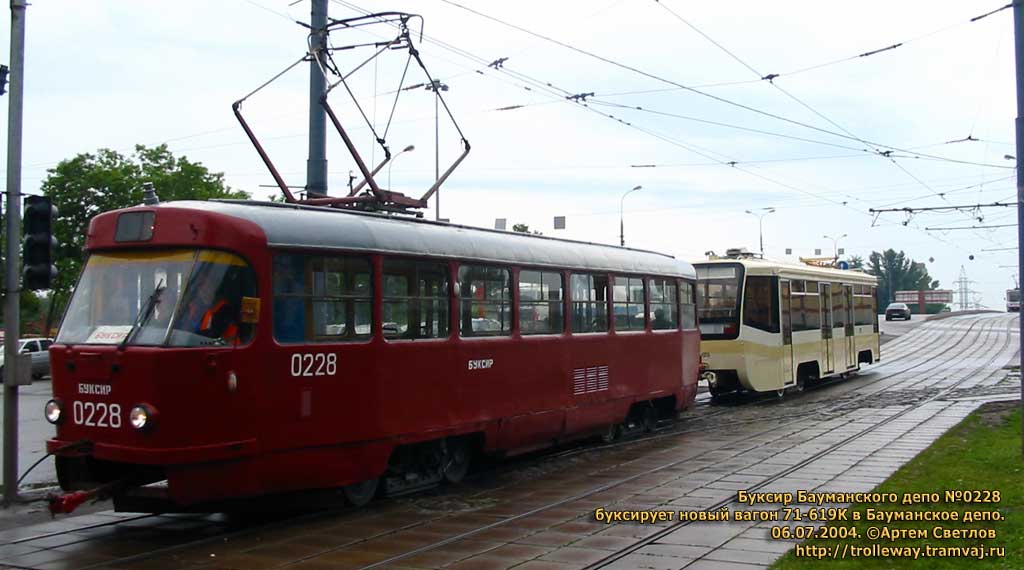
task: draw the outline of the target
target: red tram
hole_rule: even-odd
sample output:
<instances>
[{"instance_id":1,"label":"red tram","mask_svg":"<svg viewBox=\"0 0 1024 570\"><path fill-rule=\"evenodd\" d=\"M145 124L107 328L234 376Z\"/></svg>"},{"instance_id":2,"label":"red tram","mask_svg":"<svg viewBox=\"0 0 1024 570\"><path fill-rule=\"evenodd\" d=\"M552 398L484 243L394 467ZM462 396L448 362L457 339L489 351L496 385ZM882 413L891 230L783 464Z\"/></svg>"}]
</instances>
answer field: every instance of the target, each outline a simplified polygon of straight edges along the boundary
<instances>
[{"instance_id":1,"label":"red tram","mask_svg":"<svg viewBox=\"0 0 1024 570\"><path fill-rule=\"evenodd\" d=\"M110 494L119 510L217 509L228 500L303 490L341 488L351 502L361 505L380 492L394 493L463 477L473 452L517 454L575 438L603 434L673 416L695 400L700 339L695 320L694 269L690 264L657 253L375 214L306 206L245 202L176 202L103 213L91 222L87 243L89 256L51 352L54 397L45 411L58 433L49 443L62 488Z\"/></svg>"}]
</instances>

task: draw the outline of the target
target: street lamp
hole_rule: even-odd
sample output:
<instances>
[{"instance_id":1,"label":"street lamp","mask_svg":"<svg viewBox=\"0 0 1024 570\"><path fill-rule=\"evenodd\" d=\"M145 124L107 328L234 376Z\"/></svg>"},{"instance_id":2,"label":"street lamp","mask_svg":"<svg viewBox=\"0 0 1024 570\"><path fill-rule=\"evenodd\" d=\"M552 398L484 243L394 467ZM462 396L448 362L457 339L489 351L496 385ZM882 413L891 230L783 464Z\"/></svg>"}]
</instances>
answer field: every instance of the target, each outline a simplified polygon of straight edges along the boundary
<instances>
[{"instance_id":1,"label":"street lamp","mask_svg":"<svg viewBox=\"0 0 1024 570\"><path fill-rule=\"evenodd\" d=\"M841 235L841 236L834 238L830 236L826 235L823 236L824 238L832 240L834 245L834 259L838 262L838 246L837 248L838 241L848 236L845 234Z\"/></svg>"},{"instance_id":2,"label":"street lamp","mask_svg":"<svg viewBox=\"0 0 1024 570\"><path fill-rule=\"evenodd\" d=\"M830 235L824 235L825 239L829 239L833 240L833 257L839 262L839 240L847 236L844 232L844 234L838 237L834 237Z\"/></svg>"},{"instance_id":3,"label":"street lamp","mask_svg":"<svg viewBox=\"0 0 1024 570\"><path fill-rule=\"evenodd\" d=\"M415 145L409 145L403 149L392 158L388 166L388 190L391 191L391 169L393 165L396 160L401 154L415 150Z\"/></svg>"},{"instance_id":4,"label":"street lamp","mask_svg":"<svg viewBox=\"0 0 1024 570\"><path fill-rule=\"evenodd\" d=\"M449 85L442 83L439 79L434 79L430 84L426 85L426 90L434 92L435 96L435 184L439 179L439 134L438 111L438 105L440 98L440 91L449 91ZM439 199L440 189L435 189L435 219L440 221L439 210L440 212Z\"/></svg>"},{"instance_id":5,"label":"street lamp","mask_svg":"<svg viewBox=\"0 0 1024 570\"><path fill-rule=\"evenodd\" d=\"M624 198L629 194L635 191L642 189L642 186L638 185L623 194L620 200L620 246L625 246L624 237L623 210L623 206Z\"/></svg>"},{"instance_id":6,"label":"street lamp","mask_svg":"<svg viewBox=\"0 0 1024 570\"><path fill-rule=\"evenodd\" d=\"M745 210L745 213L758 217L759 221L759 240L760 252L763 258L764 253L763 238L763 218L768 215L775 212L775 207L767 207L758 209L764 211L763 213L759 213L749 210Z\"/></svg>"}]
</instances>

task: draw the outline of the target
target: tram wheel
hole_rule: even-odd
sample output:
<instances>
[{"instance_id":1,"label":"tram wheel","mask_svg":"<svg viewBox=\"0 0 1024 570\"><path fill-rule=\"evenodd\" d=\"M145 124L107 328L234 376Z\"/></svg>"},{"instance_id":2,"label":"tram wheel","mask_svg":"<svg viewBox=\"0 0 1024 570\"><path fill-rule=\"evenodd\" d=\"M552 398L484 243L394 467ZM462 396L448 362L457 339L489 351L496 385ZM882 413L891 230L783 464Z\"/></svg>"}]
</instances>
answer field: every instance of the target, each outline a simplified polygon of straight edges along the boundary
<instances>
[{"instance_id":1,"label":"tram wheel","mask_svg":"<svg viewBox=\"0 0 1024 570\"><path fill-rule=\"evenodd\" d=\"M447 442L448 453L445 466L443 469L443 474L446 480L451 483L457 483L463 480L468 473L471 461L471 451L470 447L466 441L462 439L456 439Z\"/></svg>"},{"instance_id":2,"label":"tram wheel","mask_svg":"<svg viewBox=\"0 0 1024 570\"><path fill-rule=\"evenodd\" d=\"M806 388L806 377L802 374L798 374L796 379L795 390L798 393L803 393Z\"/></svg>"},{"instance_id":3,"label":"tram wheel","mask_svg":"<svg viewBox=\"0 0 1024 570\"><path fill-rule=\"evenodd\" d=\"M647 433L653 432L657 425L658 420L657 417L657 412L653 406L644 407L642 418L643 430Z\"/></svg>"},{"instance_id":4,"label":"tram wheel","mask_svg":"<svg viewBox=\"0 0 1024 570\"><path fill-rule=\"evenodd\" d=\"M601 436L601 442L608 444L615 442L621 435L621 426L618 424L610 424L606 430Z\"/></svg>"},{"instance_id":5,"label":"tram wheel","mask_svg":"<svg viewBox=\"0 0 1024 570\"><path fill-rule=\"evenodd\" d=\"M352 505L356 507L362 507L371 502L375 495L377 490L379 479L374 478L360 482L344 486L343 491L346 500Z\"/></svg>"},{"instance_id":6,"label":"tram wheel","mask_svg":"<svg viewBox=\"0 0 1024 570\"><path fill-rule=\"evenodd\" d=\"M777 398L781 399L784 397L786 390L784 389L777 389L776 394Z\"/></svg>"}]
</instances>

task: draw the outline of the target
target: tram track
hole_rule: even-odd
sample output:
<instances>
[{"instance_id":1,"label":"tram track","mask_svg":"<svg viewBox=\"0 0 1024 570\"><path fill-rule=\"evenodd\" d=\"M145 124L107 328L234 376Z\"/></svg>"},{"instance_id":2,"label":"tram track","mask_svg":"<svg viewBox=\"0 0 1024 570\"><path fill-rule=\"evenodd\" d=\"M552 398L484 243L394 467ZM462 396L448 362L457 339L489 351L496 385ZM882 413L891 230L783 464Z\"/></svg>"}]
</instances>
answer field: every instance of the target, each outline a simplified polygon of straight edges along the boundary
<instances>
[{"instance_id":1,"label":"tram track","mask_svg":"<svg viewBox=\"0 0 1024 570\"><path fill-rule=\"evenodd\" d=\"M534 508L507 518L499 520L361 567L364 570L375 568L434 550L475 535L605 491L687 462L697 461L735 443L726 441L721 446L636 473ZM358 512L346 509L345 511L331 510L292 517L149 551L137 555L119 558L81 567L85 569L111 565L124 564L174 553L216 542L225 542L246 536L306 522L316 522L321 519L329 519L345 512ZM973 343L961 346L970 335L986 332L998 325L999 318L978 319L960 333L955 343L956 353L951 352L950 346L936 347L924 356L918 351L916 363L854 387L857 392L904 373L932 363L924 372L933 370L963 355ZM513 467L518 470L525 470L535 465L553 462L585 453L611 451L621 448L628 448L670 437L677 437L707 430L709 426L678 423L674 427L659 429L653 435L603 445L571 449L541 457ZM287 568L296 564L410 530L440 522L450 517L450 512L436 517L429 517L387 529L325 549L321 549L300 558L283 563L272 568ZM826 406L818 406L792 417L790 421L772 425L753 434L745 434L741 439L756 438L767 434L784 432L786 428L803 422L807 416L821 414L823 409L833 408L837 411L850 405L849 400ZM721 432L735 426L766 421L764 417L753 417L720 424L714 427ZM138 521L157 515L141 515L137 517L74 529L79 531ZM985 364L974 367L974 370L982 369L1005 352L1012 338L1007 334L1002 349L991 351ZM18 539L7 544L25 544L63 534L56 532ZM956 389L970 375L966 375L930 398L925 401L933 401ZM932 342L905 343L907 353ZM498 487L485 490L478 494L485 494L520 482L515 480ZM695 419L704 424L721 414L710 414ZM730 413L753 408L753 406L736 406L722 412ZM879 425L843 441L845 443L864 436ZM596 472L596 473L629 465L628 461ZM866 398L878 392L855 395L855 401ZM803 397L791 400L794 405L807 404ZM768 485L780 477L776 476L752 489ZM757 404L779 404L781 400L768 400ZM92 540L86 536L75 544ZM943 334L937 333L928 337L933 339ZM907 407L901 415L915 408ZM785 439L789 435L784 433L778 439ZM813 459L800 463L806 466ZM791 473L795 468L783 473Z\"/></svg>"},{"instance_id":2,"label":"tram track","mask_svg":"<svg viewBox=\"0 0 1024 570\"><path fill-rule=\"evenodd\" d=\"M868 435L893 422L917 410L919 406L910 406L878 422L839 442L832 444L811 456L775 475L770 476L763 481L750 487L749 491L756 492L834 452L838 449ZM609 565L628 556L684 527L691 525L694 521L679 521L668 526L600 560L586 566L583 570L595 570ZM962 380L927 398L922 404L937 400L952 392L958 387ZM705 510L713 511L734 503L735 499L729 498L717 502ZM989 364L1010 345L1012 337L1007 333L1003 349L994 353L985 365ZM984 369L988 366L980 366L979 369Z\"/></svg>"}]
</instances>

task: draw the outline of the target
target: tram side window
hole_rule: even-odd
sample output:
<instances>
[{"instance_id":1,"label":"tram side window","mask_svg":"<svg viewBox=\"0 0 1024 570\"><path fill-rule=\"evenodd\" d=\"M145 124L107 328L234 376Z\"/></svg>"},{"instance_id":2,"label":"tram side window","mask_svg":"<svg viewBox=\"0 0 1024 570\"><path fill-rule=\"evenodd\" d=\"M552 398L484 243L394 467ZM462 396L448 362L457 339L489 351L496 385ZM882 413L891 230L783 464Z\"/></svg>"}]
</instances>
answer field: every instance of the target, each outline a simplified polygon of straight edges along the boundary
<instances>
[{"instance_id":1,"label":"tram side window","mask_svg":"<svg viewBox=\"0 0 1024 570\"><path fill-rule=\"evenodd\" d=\"M447 263L394 259L384 259L383 264L383 276L382 332L385 338L402 339L446 338L449 333L449 284Z\"/></svg>"},{"instance_id":2,"label":"tram side window","mask_svg":"<svg viewBox=\"0 0 1024 570\"><path fill-rule=\"evenodd\" d=\"M604 275L571 274L572 312L572 331L576 333L597 332L604 332L608 331L607 294L608 278Z\"/></svg>"},{"instance_id":3,"label":"tram side window","mask_svg":"<svg viewBox=\"0 0 1024 570\"><path fill-rule=\"evenodd\" d=\"M877 287L870 287L870 306L873 328L873 332L878 333L879 331L878 314L877 291Z\"/></svg>"},{"instance_id":4,"label":"tram side window","mask_svg":"<svg viewBox=\"0 0 1024 570\"><path fill-rule=\"evenodd\" d=\"M831 290L832 300L831 298L833 312L834 328L844 328L846 325L846 318L845 297L842 284L834 283Z\"/></svg>"},{"instance_id":5,"label":"tram side window","mask_svg":"<svg viewBox=\"0 0 1024 570\"><path fill-rule=\"evenodd\" d=\"M863 294L864 289L858 286L854 298L855 320L855 325L870 325L874 322L871 313L871 299L867 296Z\"/></svg>"},{"instance_id":6,"label":"tram side window","mask_svg":"<svg viewBox=\"0 0 1024 570\"><path fill-rule=\"evenodd\" d=\"M644 291L642 278L636 277L613 277L613 311L616 331L644 330L645 326L644 303Z\"/></svg>"},{"instance_id":7,"label":"tram side window","mask_svg":"<svg viewBox=\"0 0 1024 570\"><path fill-rule=\"evenodd\" d=\"M520 299L519 308L520 330L521 334L543 334L560 333L563 329L563 309L564 289L562 275L556 272L546 271L522 270L519 274L519 291Z\"/></svg>"},{"instance_id":8,"label":"tram side window","mask_svg":"<svg viewBox=\"0 0 1024 570\"><path fill-rule=\"evenodd\" d=\"M744 295L743 324L766 332L779 333L778 279L767 276L748 276L746 282L746 287Z\"/></svg>"},{"instance_id":9,"label":"tram side window","mask_svg":"<svg viewBox=\"0 0 1024 570\"><path fill-rule=\"evenodd\" d=\"M484 336L501 336L511 334L511 316L510 271L504 268L465 265L460 267L458 275L460 287L460 332L463 337Z\"/></svg>"},{"instance_id":10,"label":"tram side window","mask_svg":"<svg viewBox=\"0 0 1024 570\"><path fill-rule=\"evenodd\" d=\"M855 289L854 303L855 313L855 321L856 325L874 325L877 320L876 300L873 287L858 285Z\"/></svg>"},{"instance_id":11,"label":"tram side window","mask_svg":"<svg viewBox=\"0 0 1024 570\"><path fill-rule=\"evenodd\" d=\"M792 295L791 306L792 325L793 331L799 331L820 330L820 298L817 292L811 293L800 293Z\"/></svg>"},{"instance_id":12,"label":"tram side window","mask_svg":"<svg viewBox=\"0 0 1024 570\"><path fill-rule=\"evenodd\" d=\"M279 254L274 257L274 334L278 342L326 342L368 339L372 333L372 298L370 265L369 260L359 257L324 256L305 254Z\"/></svg>"},{"instance_id":13,"label":"tram side window","mask_svg":"<svg viewBox=\"0 0 1024 570\"><path fill-rule=\"evenodd\" d=\"M678 329L679 325L677 286L675 281L662 278L651 278L649 282L650 298L649 317L652 321L652 328L656 330L663 330Z\"/></svg>"},{"instance_id":14,"label":"tram side window","mask_svg":"<svg viewBox=\"0 0 1024 570\"><path fill-rule=\"evenodd\" d=\"M680 303L680 320L683 329L693 329L697 328L696 316L695 287L692 282L679 280L678 285L679 285Z\"/></svg>"}]
</instances>

